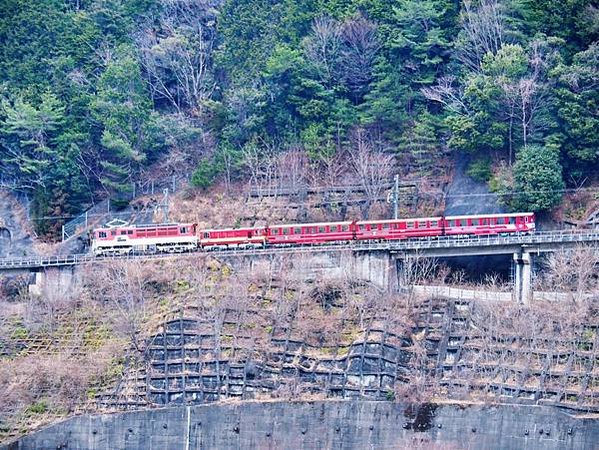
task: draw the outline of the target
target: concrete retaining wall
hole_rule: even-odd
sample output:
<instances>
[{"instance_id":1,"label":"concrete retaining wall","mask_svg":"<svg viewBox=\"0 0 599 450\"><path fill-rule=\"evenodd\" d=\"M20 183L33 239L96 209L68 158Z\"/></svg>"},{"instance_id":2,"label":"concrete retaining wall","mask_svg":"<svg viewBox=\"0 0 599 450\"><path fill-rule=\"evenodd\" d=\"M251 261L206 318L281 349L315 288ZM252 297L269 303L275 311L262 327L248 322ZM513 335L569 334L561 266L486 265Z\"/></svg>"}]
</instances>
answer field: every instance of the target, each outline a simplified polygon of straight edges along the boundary
<instances>
[{"instance_id":1,"label":"concrete retaining wall","mask_svg":"<svg viewBox=\"0 0 599 450\"><path fill-rule=\"evenodd\" d=\"M159 409L106 415L94 415L74 417L25 437L2 448L2 450L33 449L140 449L148 450L185 449L256 449L341 448L345 449L384 448L413 448L416 442L425 448L546 449L594 449L599 441L599 422L597 418L578 417L553 407L512 405L491 406L453 405L413 407L389 402L318 401L314 402L253 402Z\"/></svg>"}]
</instances>

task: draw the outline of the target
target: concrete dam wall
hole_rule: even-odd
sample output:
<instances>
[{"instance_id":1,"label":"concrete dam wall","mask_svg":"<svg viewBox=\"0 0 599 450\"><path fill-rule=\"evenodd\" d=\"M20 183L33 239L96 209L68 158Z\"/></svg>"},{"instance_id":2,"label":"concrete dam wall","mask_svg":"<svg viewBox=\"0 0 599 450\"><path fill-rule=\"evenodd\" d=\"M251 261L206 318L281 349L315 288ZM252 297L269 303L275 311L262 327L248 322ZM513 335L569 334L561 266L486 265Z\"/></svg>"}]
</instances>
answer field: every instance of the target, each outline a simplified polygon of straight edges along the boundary
<instances>
[{"instance_id":1,"label":"concrete dam wall","mask_svg":"<svg viewBox=\"0 0 599 450\"><path fill-rule=\"evenodd\" d=\"M477 405L424 405L417 407L390 402L362 401L315 401L311 402L244 402L146 410L114 414L76 416L32 434L0 448L4 450L48 449L85 449L96 450L129 449L133 450L198 449L293 449L304 448L315 449L334 448L351 449L422 448L549 449L594 449L599 441L599 419L574 415L562 409L542 406L512 405L485 406Z\"/></svg>"}]
</instances>

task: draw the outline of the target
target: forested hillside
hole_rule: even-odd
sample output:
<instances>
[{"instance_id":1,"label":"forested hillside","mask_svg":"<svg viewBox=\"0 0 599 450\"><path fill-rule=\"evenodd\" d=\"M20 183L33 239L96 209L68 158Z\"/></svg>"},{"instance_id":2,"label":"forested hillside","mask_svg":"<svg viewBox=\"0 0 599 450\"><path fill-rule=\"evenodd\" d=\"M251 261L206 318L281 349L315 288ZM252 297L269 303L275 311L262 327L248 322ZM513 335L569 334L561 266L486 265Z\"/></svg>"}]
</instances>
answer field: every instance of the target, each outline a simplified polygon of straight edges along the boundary
<instances>
[{"instance_id":1,"label":"forested hillside","mask_svg":"<svg viewBox=\"0 0 599 450\"><path fill-rule=\"evenodd\" d=\"M30 195L34 216L71 216L99 198L124 196L134 180L157 166L166 174L194 171L193 184L204 189L218 180L229 186L232 181L265 172L275 159L283 165L292 183L308 169L324 182L335 182L343 166L365 180L390 176L400 170L389 157L399 155L398 161L412 161L408 170L429 174L442 154L471 155L470 175L486 182L514 209L548 210L560 202L562 188L594 179L599 158L599 7L594 0L225 0L2 0L0 8L0 185ZM39 221L41 232L50 232L55 222Z\"/></svg>"}]
</instances>

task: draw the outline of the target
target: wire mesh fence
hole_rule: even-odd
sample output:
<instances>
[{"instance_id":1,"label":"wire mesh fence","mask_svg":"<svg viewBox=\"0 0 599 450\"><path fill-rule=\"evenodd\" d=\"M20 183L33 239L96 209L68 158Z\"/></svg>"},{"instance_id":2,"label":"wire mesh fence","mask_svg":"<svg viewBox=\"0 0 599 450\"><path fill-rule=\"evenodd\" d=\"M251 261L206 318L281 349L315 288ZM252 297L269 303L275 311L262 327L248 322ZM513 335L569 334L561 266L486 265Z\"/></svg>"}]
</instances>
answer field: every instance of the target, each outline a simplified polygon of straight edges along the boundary
<instances>
[{"instance_id":1,"label":"wire mesh fence","mask_svg":"<svg viewBox=\"0 0 599 450\"><path fill-rule=\"evenodd\" d=\"M65 223L62 227L62 240L63 242L74 236L78 235L86 231L93 225L98 223L103 218L107 217L125 220L131 217L131 212L119 212L115 211L114 199L107 198L94 205L76 217ZM129 201L139 196L161 194L165 192L174 193L188 185L189 179L189 175L185 174L183 175L173 175L159 180L151 179L143 180L133 183L128 192L119 198L119 202Z\"/></svg>"}]
</instances>

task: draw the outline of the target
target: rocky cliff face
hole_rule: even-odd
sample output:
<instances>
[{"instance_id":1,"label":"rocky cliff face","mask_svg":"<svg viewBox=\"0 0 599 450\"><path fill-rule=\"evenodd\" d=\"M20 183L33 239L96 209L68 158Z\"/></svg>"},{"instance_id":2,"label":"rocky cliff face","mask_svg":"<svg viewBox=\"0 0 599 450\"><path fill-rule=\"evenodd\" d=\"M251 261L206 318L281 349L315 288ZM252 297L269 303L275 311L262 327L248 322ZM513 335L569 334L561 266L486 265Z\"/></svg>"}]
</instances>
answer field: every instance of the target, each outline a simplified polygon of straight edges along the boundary
<instances>
[{"instance_id":1,"label":"rocky cliff face","mask_svg":"<svg viewBox=\"0 0 599 450\"><path fill-rule=\"evenodd\" d=\"M26 206L20 204L14 196L4 191L0 191L0 257L18 257L34 255L33 242L31 232L28 228L26 221Z\"/></svg>"}]
</instances>

